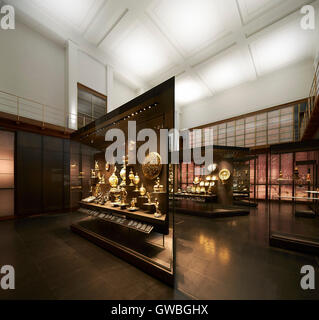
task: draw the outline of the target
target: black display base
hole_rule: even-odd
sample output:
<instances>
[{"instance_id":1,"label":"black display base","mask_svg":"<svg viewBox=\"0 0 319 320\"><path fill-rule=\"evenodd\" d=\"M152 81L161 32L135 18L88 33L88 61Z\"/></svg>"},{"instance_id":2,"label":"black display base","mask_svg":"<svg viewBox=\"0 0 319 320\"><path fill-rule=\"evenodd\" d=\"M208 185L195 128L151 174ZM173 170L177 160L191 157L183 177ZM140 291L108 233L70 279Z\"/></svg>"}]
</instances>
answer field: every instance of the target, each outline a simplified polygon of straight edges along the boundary
<instances>
[{"instance_id":1,"label":"black display base","mask_svg":"<svg viewBox=\"0 0 319 320\"><path fill-rule=\"evenodd\" d=\"M315 218L316 216L315 212L311 210L296 210L295 212L295 216L298 217L311 218Z\"/></svg>"},{"instance_id":2,"label":"black display base","mask_svg":"<svg viewBox=\"0 0 319 320\"><path fill-rule=\"evenodd\" d=\"M234 200L233 203L233 205L237 205L242 206L252 207L254 208L258 207L258 204L255 202L249 202L249 200Z\"/></svg>"},{"instance_id":3,"label":"black display base","mask_svg":"<svg viewBox=\"0 0 319 320\"><path fill-rule=\"evenodd\" d=\"M140 255L126 247L118 243L104 237L78 224L72 224L70 228L74 232L99 246L126 261L139 268L145 272L169 285L173 287L174 285L174 277L173 273L163 268Z\"/></svg>"},{"instance_id":4,"label":"black display base","mask_svg":"<svg viewBox=\"0 0 319 320\"><path fill-rule=\"evenodd\" d=\"M309 239L304 238L306 239L297 238L292 236L279 234L272 234L269 239L269 243L271 246L276 247L283 249L295 251L299 252L312 254L319 255L319 243Z\"/></svg>"},{"instance_id":5,"label":"black display base","mask_svg":"<svg viewBox=\"0 0 319 320\"><path fill-rule=\"evenodd\" d=\"M175 200L175 212L179 213L212 218L232 217L237 216L242 216L249 215L250 211L248 207L224 206L219 204L207 203L200 203L189 200Z\"/></svg>"}]
</instances>

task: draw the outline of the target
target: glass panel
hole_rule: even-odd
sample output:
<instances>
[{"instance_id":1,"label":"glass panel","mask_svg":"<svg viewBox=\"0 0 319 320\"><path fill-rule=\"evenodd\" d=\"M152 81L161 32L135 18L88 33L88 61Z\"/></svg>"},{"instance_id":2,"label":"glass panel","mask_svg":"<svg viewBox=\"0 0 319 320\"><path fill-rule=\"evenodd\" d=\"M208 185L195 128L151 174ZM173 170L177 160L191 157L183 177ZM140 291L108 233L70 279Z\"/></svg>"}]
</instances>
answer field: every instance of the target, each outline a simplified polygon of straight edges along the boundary
<instances>
[{"instance_id":1,"label":"glass panel","mask_svg":"<svg viewBox=\"0 0 319 320\"><path fill-rule=\"evenodd\" d=\"M15 133L11 132L0 130L0 217L6 216L10 216L14 215L14 155Z\"/></svg>"},{"instance_id":2,"label":"glass panel","mask_svg":"<svg viewBox=\"0 0 319 320\"><path fill-rule=\"evenodd\" d=\"M106 100L91 93L82 89L78 88L78 128L83 127L100 117L106 114Z\"/></svg>"},{"instance_id":3,"label":"glass panel","mask_svg":"<svg viewBox=\"0 0 319 320\"><path fill-rule=\"evenodd\" d=\"M280 166L281 173L278 174L278 165L271 165L271 175L273 181L276 176L281 176L282 179L278 181L278 186L271 186L271 198L276 200L280 199L281 201L271 203L269 209L270 225L270 240L276 239L275 244L282 246L289 244L290 247L294 245L303 245L310 248L312 244L319 245L319 221L315 218L318 213L317 197L316 192L318 185L318 176L315 172L318 162L318 147L313 146L314 150L305 152L292 151L288 152L281 152L276 149L276 154L272 154L272 162L278 162L279 156L281 160ZM296 148L300 147L296 144Z\"/></svg>"}]
</instances>

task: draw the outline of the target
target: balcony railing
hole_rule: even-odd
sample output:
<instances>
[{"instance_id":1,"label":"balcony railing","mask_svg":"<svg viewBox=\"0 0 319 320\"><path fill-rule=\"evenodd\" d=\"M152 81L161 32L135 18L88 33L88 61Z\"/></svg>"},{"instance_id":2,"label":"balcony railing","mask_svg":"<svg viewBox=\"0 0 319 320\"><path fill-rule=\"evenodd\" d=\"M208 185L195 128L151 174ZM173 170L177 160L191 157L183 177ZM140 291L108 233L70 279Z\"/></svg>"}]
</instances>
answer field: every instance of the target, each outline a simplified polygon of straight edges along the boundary
<instances>
[{"instance_id":1,"label":"balcony railing","mask_svg":"<svg viewBox=\"0 0 319 320\"><path fill-rule=\"evenodd\" d=\"M308 102L306 110L300 123L300 135L302 138L302 140L309 139L307 138L312 138L315 133L316 129L317 121L317 113L319 113L319 102L319 65L319 61L318 63L315 72L308 100Z\"/></svg>"},{"instance_id":2,"label":"balcony railing","mask_svg":"<svg viewBox=\"0 0 319 320\"><path fill-rule=\"evenodd\" d=\"M0 90L0 112L2 112L16 116L16 120L18 121L22 118L25 118L35 120L41 122L43 127L47 123L66 128L68 127L68 119L69 117L66 113L65 107L61 108L58 108L29 99L14 95Z\"/></svg>"}]
</instances>

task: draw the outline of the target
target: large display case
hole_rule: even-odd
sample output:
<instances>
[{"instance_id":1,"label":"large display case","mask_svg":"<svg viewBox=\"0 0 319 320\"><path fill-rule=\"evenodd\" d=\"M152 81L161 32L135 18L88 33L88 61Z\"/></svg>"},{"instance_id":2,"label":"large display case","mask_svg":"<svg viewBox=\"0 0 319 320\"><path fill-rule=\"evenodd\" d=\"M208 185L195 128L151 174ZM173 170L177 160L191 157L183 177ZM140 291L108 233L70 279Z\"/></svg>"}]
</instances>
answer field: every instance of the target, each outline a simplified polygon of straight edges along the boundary
<instances>
[{"instance_id":1,"label":"large display case","mask_svg":"<svg viewBox=\"0 0 319 320\"><path fill-rule=\"evenodd\" d=\"M174 184L174 174L169 177L169 166L162 158L160 138L160 129L174 129L174 77L74 133L71 149L71 199L74 205L77 203L82 213L86 214L85 218L71 226L72 230L101 246L109 250L169 284L173 284L174 270L174 264L173 205L169 203L169 189L170 183ZM146 150L142 162L131 162L128 154L140 152L140 147L146 142L133 139L128 128L128 122L135 123L137 137L142 129L152 129L156 133L157 145L157 150ZM120 129L125 138L125 151L121 159L113 164L106 159L106 149L113 143L105 141L105 134L112 129Z\"/></svg>"},{"instance_id":2,"label":"large display case","mask_svg":"<svg viewBox=\"0 0 319 320\"><path fill-rule=\"evenodd\" d=\"M319 183L318 179L319 167L319 142L316 140L308 142L293 143L272 146L270 150L270 173L269 198L269 230L270 244L277 246L295 250L314 252L319 253Z\"/></svg>"},{"instance_id":3,"label":"large display case","mask_svg":"<svg viewBox=\"0 0 319 320\"><path fill-rule=\"evenodd\" d=\"M249 210L248 206L250 202L250 177L249 162L251 158L249 148L217 146L212 146L214 163L206 164L206 171L205 164L201 165L195 165L193 158L191 163L182 163L176 167L177 175L177 191L175 194L176 212L213 217L223 217L249 214ZM201 153L204 154L204 147L201 147ZM192 155L194 150L192 149Z\"/></svg>"}]
</instances>

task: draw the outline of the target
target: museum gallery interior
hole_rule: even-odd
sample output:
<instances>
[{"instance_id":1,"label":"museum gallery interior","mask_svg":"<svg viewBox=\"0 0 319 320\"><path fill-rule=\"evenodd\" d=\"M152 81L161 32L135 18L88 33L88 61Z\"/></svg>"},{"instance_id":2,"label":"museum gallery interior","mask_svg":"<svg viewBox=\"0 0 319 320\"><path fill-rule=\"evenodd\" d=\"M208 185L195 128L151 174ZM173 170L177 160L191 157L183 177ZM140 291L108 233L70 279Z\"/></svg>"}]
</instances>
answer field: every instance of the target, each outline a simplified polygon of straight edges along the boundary
<instances>
[{"instance_id":1,"label":"museum gallery interior","mask_svg":"<svg viewBox=\"0 0 319 320\"><path fill-rule=\"evenodd\" d=\"M102 300L219 299L319 299L318 290L302 290L300 283L301 267L309 265L319 272L319 26L319 1L289 0L207 0L87 0L75 1L1 0L0 64L0 266L11 265L15 271L15 290L0 290L0 299L97 299Z\"/></svg>"}]
</instances>

